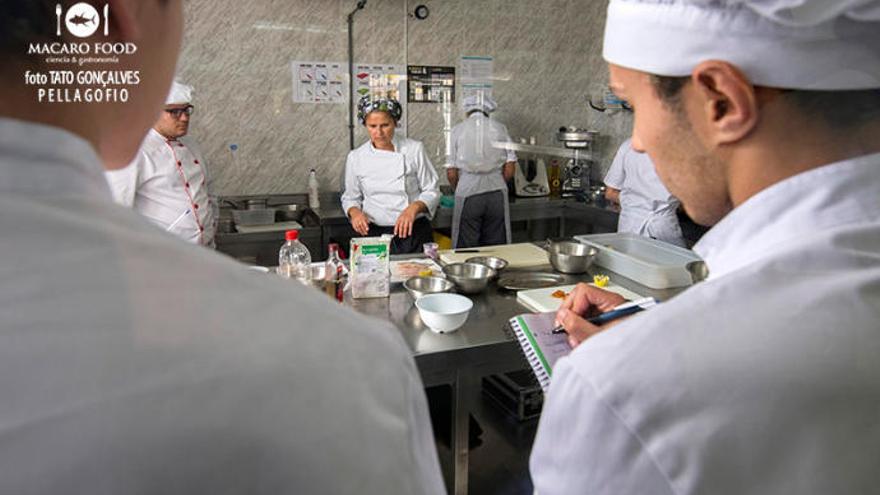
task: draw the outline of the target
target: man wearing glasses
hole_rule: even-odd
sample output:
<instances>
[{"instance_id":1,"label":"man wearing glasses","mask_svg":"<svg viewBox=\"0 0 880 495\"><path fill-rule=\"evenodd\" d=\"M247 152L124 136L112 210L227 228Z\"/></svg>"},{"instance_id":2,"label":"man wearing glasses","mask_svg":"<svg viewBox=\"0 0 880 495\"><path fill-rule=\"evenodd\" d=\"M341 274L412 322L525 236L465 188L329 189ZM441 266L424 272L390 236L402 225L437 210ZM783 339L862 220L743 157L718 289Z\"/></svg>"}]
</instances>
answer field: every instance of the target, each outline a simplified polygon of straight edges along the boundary
<instances>
[{"instance_id":1,"label":"man wearing glasses","mask_svg":"<svg viewBox=\"0 0 880 495\"><path fill-rule=\"evenodd\" d=\"M131 207L162 228L190 242L213 247L217 213L215 201L211 198L209 188L210 182L203 157L191 138L181 139L187 135L192 111L192 87L175 81L166 100L165 109L145 138L135 160L126 168L105 173L116 203Z\"/></svg>"}]
</instances>

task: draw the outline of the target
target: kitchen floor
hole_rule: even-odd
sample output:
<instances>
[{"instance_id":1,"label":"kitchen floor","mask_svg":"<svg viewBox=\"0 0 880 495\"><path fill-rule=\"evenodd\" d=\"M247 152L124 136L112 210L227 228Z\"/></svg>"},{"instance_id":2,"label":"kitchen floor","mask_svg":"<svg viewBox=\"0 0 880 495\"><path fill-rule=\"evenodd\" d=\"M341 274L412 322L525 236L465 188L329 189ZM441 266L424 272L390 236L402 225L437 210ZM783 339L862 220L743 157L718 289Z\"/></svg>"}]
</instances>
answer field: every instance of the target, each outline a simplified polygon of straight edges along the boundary
<instances>
[{"instance_id":1,"label":"kitchen floor","mask_svg":"<svg viewBox=\"0 0 880 495\"><path fill-rule=\"evenodd\" d=\"M481 444L470 451L469 464L469 493L476 495L533 495L533 489L528 469L528 460L538 423L538 419L519 422L506 414L487 397L482 395L474 415L482 428ZM438 448L448 452L448 447L438 443Z\"/></svg>"}]
</instances>

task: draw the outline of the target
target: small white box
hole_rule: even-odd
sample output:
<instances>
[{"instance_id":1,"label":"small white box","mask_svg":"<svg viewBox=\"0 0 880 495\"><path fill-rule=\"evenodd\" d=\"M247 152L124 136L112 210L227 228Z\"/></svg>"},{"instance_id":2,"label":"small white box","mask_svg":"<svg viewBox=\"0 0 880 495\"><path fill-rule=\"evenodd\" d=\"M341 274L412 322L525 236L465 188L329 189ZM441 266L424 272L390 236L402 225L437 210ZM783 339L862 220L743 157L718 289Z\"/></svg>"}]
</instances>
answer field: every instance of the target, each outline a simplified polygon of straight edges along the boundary
<instances>
[{"instance_id":1,"label":"small white box","mask_svg":"<svg viewBox=\"0 0 880 495\"><path fill-rule=\"evenodd\" d=\"M687 267L688 263L701 260L693 251L650 238L629 233L615 233L611 234L579 235L574 238L583 243L596 247L599 251L594 263L633 280L652 289L664 289L692 285L692 279Z\"/></svg>"}]
</instances>

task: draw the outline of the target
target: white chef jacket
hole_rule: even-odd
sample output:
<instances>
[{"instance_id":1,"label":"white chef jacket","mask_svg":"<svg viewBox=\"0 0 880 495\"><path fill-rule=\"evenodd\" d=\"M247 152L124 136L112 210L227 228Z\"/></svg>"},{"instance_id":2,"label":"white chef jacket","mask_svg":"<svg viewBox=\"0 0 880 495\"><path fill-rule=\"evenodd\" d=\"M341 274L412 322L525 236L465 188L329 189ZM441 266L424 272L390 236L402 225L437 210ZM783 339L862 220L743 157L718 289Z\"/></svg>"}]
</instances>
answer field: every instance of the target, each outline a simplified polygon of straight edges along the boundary
<instances>
[{"instance_id":1,"label":"white chef jacket","mask_svg":"<svg viewBox=\"0 0 880 495\"><path fill-rule=\"evenodd\" d=\"M685 244L676 212L680 204L679 200L670 194L659 178L652 162L647 154L635 151L631 145L631 139L627 139L620 147L604 179L605 185L620 190L620 203L621 209L618 225L618 232L627 232L649 237L684 247Z\"/></svg>"},{"instance_id":2,"label":"white chef jacket","mask_svg":"<svg viewBox=\"0 0 880 495\"><path fill-rule=\"evenodd\" d=\"M222 255L177 241L129 209L113 204L96 153L83 139L60 129L0 118L0 356L0 421L4 432L0 458L0 493L151 493L444 494L421 379L399 330L329 301L322 293L279 278L256 273Z\"/></svg>"},{"instance_id":3,"label":"white chef jacket","mask_svg":"<svg viewBox=\"0 0 880 495\"><path fill-rule=\"evenodd\" d=\"M120 204L131 207L161 227L191 242L213 247L217 216L216 205L210 195L210 179L204 159L192 138L185 137L178 140L168 140L154 129L150 129L135 159L126 168L106 172L106 177L115 200Z\"/></svg>"},{"instance_id":4,"label":"white chef jacket","mask_svg":"<svg viewBox=\"0 0 880 495\"><path fill-rule=\"evenodd\" d=\"M711 277L667 302L586 341L557 365L530 460L532 478L540 495L583 494L705 494L784 493L788 494L875 493L880 483L877 461L880 448L880 204L880 153L832 164L791 177L756 194L725 217L694 248L708 264Z\"/></svg>"},{"instance_id":5,"label":"white chef jacket","mask_svg":"<svg viewBox=\"0 0 880 495\"><path fill-rule=\"evenodd\" d=\"M369 140L348 154L345 169L345 186L341 199L343 211L347 213L350 208L358 207L368 216L371 222L379 226L393 226L404 209L417 200L424 202L428 208L428 213L418 215L432 218L439 203L440 197L437 174L427 155L421 142L411 139L394 136L392 140L395 152L376 149Z\"/></svg>"}]
</instances>

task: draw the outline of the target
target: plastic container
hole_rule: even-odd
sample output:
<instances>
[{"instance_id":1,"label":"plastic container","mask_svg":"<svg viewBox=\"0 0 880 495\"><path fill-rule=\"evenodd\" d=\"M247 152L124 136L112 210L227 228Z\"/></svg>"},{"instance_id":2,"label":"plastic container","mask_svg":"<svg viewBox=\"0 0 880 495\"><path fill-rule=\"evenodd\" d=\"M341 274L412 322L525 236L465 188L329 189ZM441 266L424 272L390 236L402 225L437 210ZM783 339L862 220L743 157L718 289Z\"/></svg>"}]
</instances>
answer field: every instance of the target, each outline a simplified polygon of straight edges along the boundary
<instances>
[{"instance_id":1,"label":"plastic container","mask_svg":"<svg viewBox=\"0 0 880 495\"><path fill-rule=\"evenodd\" d=\"M316 210L320 208L320 205L318 193L318 182L315 169L311 169L309 173L308 184L308 196L309 206L312 210Z\"/></svg>"},{"instance_id":2,"label":"plastic container","mask_svg":"<svg viewBox=\"0 0 880 495\"><path fill-rule=\"evenodd\" d=\"M696 254L689 250L650 238L629 233L614 233L612 234L580 235L574 238L580 242L596 247L599 251L594 263L633 280L651 289L664 289L692 285L692 277L687 268L688 263L701 260Z\"/></svg>"},{"instance_id":3,"label":"plastic container","mask_svg":"<svg viewBox=\"0 0 880 495\"><path fill-rule=\"evenodd\" d=\"M303 284L310 285L312 276L311 265L311 257L309 251L302 243L298 241L299 232L296 230L288 230L285 234L286 241L279 251L279 261L278 272L282 277L295 279Z\"/></svg>"}]
</instances>

